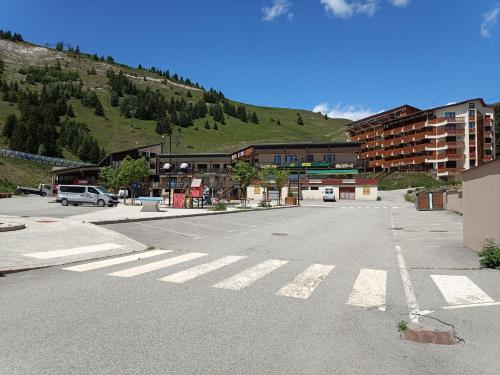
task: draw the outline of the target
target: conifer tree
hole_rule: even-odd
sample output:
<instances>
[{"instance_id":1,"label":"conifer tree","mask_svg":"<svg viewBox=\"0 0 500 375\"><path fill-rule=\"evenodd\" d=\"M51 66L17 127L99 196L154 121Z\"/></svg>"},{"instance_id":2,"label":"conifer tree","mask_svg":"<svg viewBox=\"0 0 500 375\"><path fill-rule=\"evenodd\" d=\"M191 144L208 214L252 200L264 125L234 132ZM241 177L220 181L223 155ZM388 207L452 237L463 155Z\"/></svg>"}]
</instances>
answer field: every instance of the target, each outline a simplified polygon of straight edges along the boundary
<instances>
[{"instance_id":1,"label":"conifer tree","mask_svg":"<svg viewBox=\"0 0 500 375\"><path fill-rule=\"evenodd\" d=\"M70 104L68 104L67 109L66 115L70 117L75 117L72 105Z\"/></svg>"},{"instance_id":2,"label":"conifer tree","mask_svg":"<svg viewBox=\"0 0 500 375\"><path fill-rule=\"evenodd\" d=\"M303 119L302 118L300 114L297 114L297 124L300 125L304 125Z\"/></svg>"},{"instance_id":3,"label":"conifer tree","mask_svg":"<svg viewBox=\"0 0 500 375\"><path fill-rule=\"evenodd\" d=\"M209 120L206 120L204 126L205 129L210 129L210 125L208 121Z\"/></svg>"},{"instance_id":4,"label":"conifer tree","mask_svg":"<svg viewBox=\"0 0 500 375\"><path fill-rule=\"evenodd\" d=\"M74 51L75 54L78 55L81 53L79 45L77 45Z\"/></svg>"},{"instance_id":5,"label":"conifer tree","mask_svg":"<svg viewBox=\"0 0 500 375\"><path fill-rule=\"evenodd\" d=\"M99 116L103 116L105 115L103 107L100 101L98 99L95 105L95 112L94 110L95 115Z\"/></svg>"},{"instance_id":6,"label":"conifer tree","mask_svg":"<svg viewBox=\"0 0 500 375\"><path fill-rule=\"evenodd\" d=\"M17 118L15 114L10 114L7 118L4 125L2 133L5 138L9 139L11 138L17 124Z\"/></svg>"},{"instance_id":7,"label":"conifer tree","mask_svg":"<svg viewBox=\"0 0 500 375\"><path fill-rule=\"evenodd\" d=\"M113 107L117 107L119 104L119 97L114 90L111 94L110 101L110 105Z\"/></svg>"},{"instance_id":8,"label":"conifer tree","mask_svg":"<svg viewBox=\"0 0 500 375\"><path fill-rule=\"evenodd\" d=\"M251 122L255 124L258 124L259 122L259 120L257 116L256 112L253 112L252 116L251 117Z\"/></svg>"},{"instance_id":9,"label":"conifer tree","mask_svg":"<svg viewBox=\"0 0 500 375\"><path fill-rule=\"evenodd\" d=\"M61 53L64 49L64 45L62 41L61 41L57 43L55 47L55 48L57 51L61 51Z\"/></svg>"}]
</instances>

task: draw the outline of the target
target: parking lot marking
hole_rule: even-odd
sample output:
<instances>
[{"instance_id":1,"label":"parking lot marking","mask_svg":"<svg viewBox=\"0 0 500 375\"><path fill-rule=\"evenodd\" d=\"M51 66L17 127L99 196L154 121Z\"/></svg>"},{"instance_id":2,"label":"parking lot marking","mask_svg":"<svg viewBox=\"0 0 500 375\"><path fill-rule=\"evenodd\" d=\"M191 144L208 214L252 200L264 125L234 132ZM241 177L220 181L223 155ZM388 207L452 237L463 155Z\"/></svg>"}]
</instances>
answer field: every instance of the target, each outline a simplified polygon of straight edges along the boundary
<instances>
[{"instance_id":1,"label":"parking lot marking","mask_svg":"<svg viewBox=\"0 0 500 375\"><path fill-rule=\"evenodd\" d=\"M179 256L143 265L119 271L107 274L111 276L126 277L131 277L153 271L172 266L202 257L206 256L209 254L193 252Z\"/></svg>"},{"instance_id":2,"label":"parking lot marking","mask_svg":"<svg viewBox=\"0 0 500 375\"><path fill-rule=\"evenodd\" d=\"M276 294L281 296L305 299L309 298L314 291L335 267L334 265L313 264L302 272L291 282L278 291Z\"/></svg>"},{"instance_id":3,"label":"parking lot marking","mask_svg":"<svg viewBox=\"0 0 500 375\"><path fill-rule=\"evenodd\" d=\"M429 275L432 279L449 305L453 306L464 305L469 305L483 303L492 303L496 302L466 276L440 275Z\"/></svg>"},{"instance_id":4,"label":"parking lot marking","mask_svg":"<svg viewBox=\"0 0 500 375\"><path fill-rule=\"evenodd\" d=\"M243 259L248 258L245 256L227 256L211 262L199 265L180 272L169 275L158 280L177 283L183 283L190 280L216 270L233 263Z\"/></svg>"},{"instance_id":5,"label":"parking lot marking","mask_svg":"<svg viewBox=\"0 0 500 375\"><path fill-rule=\"evenodd\" d=\"M62 269L72 271L81 272L98 269L111 266L125 263L147 258L155 256L161 255L172 252L172 250L153 250L151 251L145 252L137 254L129 255L121 257L88 263L78 265L64 268Z\"/></svg>"},{"instance_id":6,"label":"parking lot marking","mask_svg":"<svg viewBox=\"0 0 500 375\"><path fill-rule=\"evenodd\" d=\"M105 244L100 244L80 247L67 249L49 251L24 254L22 255L38 259L49 259L81 254L92 253L96 252L116 249L125 247L124 246L112 243L103 243Z\"/></svg>"},{"instance_id":7,"label":"parking lot marking","mask_svg":"<svg viewBox=\"0 0 500 375\"><path fill-rule=\"evenodd\" d=\"M206 228L215 230L229 232L233 232L233 230L231 230L223 228L216 227L208 225L200 224L189 222L188 226L189 225L192 225Z\"/></svg>"},{"instance_id":8,"label":"parking lot marking","mask_svg":"<svg viewBox=\"0 0 500 375\"><path fill-rule=\"evenodd\" d=\"M367 308L376 307L381 311L386 311L386 294L387 272L388 271L371 269L361 269L361 270L356 280L350 295L349 296L347 304Z\"/></svg>"},{"instance_id":9,"label":"parking lot marking","mask_svg":"<svg viewBox=\"0 0 500 375\"><path fill-rule=\"evenodd\" d=\"M164 232L168 232L184 236L192 238L198 240L196 239L201 239L207 237L205 236L194 235L192 234L180 232L173 230L168 229L150 225L137 222L134 224L156 229L157 229Z\"/></svg>"},{"instance_id":10,"label":"parking lot marking","mask_svg":"<svg viewBox=\"0 0 500 375\"><path fill-rule=\"evenodd\" d=\"M399 245L395 245L400 273L402 280L406 299L409 310L409 315L412 322L418 324L419 320L419 315L421 315L421 311L419 307L414 289L411 280L401 249Z\"/></svg>"},{"instance_id":11,"label":"parking lot marking","mask_svg":"<svg viewBox=\"0 0 500 375\"><path fill-rule=\"evenodd\" d=\"M212 287L224 289L239 290L247 287L268 274L284 265L290 261L286 261L270 259L253 267L247 269L239 273L216 284Z\"/></svg>"}]
</instances>

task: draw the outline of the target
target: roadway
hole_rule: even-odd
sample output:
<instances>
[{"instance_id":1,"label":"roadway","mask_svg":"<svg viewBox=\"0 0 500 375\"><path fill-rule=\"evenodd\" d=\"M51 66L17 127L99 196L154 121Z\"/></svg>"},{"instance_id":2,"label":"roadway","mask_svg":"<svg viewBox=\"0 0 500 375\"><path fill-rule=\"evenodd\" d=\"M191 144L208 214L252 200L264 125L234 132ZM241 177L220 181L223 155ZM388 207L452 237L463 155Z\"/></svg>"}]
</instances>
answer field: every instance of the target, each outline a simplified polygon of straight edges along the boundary
<instances>
[{"instance_id":1,"label":"roadway","mask_svg":"<svg viewBox=\"0 0 500 375\"><path fill-rule=\"evenodd\" d=\"M479 269L478 256L461 245L462 217L448 212L417 212L396 194L384 193L382 202L307 202L301 208L110 225L106 227L152 247L144 253L83 262L8 275L0 280L1 309L0 319L4 345L0 350L0 372L12 374L70 373L75 374L166 374L397 374L497 374L500 363L498 325L500 271ZM447 330L454 326L456 336L463 340L454 345L423 344L402 339L397 328L401 320L417 326Z\"/></svg>"}]
</instances>

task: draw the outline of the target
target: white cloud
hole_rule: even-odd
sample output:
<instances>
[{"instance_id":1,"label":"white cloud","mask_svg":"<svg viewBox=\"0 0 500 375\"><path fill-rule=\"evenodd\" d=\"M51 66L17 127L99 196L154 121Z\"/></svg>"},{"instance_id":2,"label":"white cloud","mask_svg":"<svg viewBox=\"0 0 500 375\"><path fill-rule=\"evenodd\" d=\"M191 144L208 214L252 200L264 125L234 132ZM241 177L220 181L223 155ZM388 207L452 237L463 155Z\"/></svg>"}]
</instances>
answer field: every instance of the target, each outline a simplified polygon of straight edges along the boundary
<instances>
[{"instance_id":1,"label":"white cloud","mask_svg":"<svg viewBox=\"0 0 500 375\"><path fill-rule=\"evenodd\" d=\"M393 6L402 7L407 6L409 4L410 0L389 0L389 1Z\"/></svg>"},{"instance_id":2,"label":"white cloud","mask_svg":"<svg viewBox=\"0 0 500 375\"><path fill-rule=\"evenodd\" d=\"M293 13L289 12L292 4L289 0L273 0L271 6L266 6L261 9L263 15L262 19L265 21L272 21L278 17L286 15L288 19L293 19Z\"/></svg>"},{"instance_id":3,"label":"white cloud","mask_svg":"<svg viewBox=\"0 0 500 375\"><path fill-rule=\"evenodd\" d=\"M334 107L330 107L328 103L324 102L315 106L312 110L312 112L324 114L331 118L344 118L352 120L357 120L374 115L374 114L382 112L382 111L375 112L368 108L363 107L358 105L349 105L345 106L340 103Z\"/></svg>"},{"instance_id":4,"label":"white cloud","mask_svg":"<svg viewBox=\"0 0 500 375\"><path fill-rule=\"evenodd\" d=\"M344 18L348 18L356 14L365 14L369 16L373 16L377 10L378 6L379 0L320 0L320 2L324 7L326 11L338 17Z\"/></svg>"},{"instance_id":5,"label":"white cloud","mask_svg":"<svg viewBox=\"0 0 500 375\"><path fill-rule=\"evenodd\" d=\"M491 35L491 30L495 25L497 22L497 17L500 12L500 7L497 7L488 12L484 14L483 15L483 21L481 25L481 29L480 32L482 37L489 38Z\"/></svg>"}]
</instances>

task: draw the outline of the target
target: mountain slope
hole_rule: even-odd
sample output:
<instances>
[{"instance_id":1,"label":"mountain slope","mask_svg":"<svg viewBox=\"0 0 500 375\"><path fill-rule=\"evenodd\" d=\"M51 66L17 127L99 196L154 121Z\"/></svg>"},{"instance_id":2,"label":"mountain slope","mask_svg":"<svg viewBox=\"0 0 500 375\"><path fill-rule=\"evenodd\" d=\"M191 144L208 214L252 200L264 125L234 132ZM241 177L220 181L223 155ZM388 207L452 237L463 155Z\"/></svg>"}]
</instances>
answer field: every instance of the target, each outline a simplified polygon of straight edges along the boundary
<instances>
[{"instance_id":1,"label":"mountain slope","mask_svg":"<svg viewBox=\"0 0 500 375\"><path fill-rule=\"evenodd\" d=\"M59 61L63 71L76 71L85 89L95 91L103 106L105 117L94 115L94 109L83 106L80 100L73 98L69 100L75 113L75 120L87 124L91 134L107 152L115 151L141 145L159 142L162 137L155 132L156 121L122 117L120 108L111 106L111 90L105 73L109 69L116 71L123 70L139 89L158 90L168 101L172 97L194 103L203 97L203 91L168 80L164 76L145 69L137 69L111 62L94 60L91 55L63 52L24 42L14 42L0 39L0 59L5 60L5 71L2 77L9 82L17 81L22 89L41 90L41 84L26 84L26 75L20 74L18 70L32 66L54 65ZM339 119L325 119L319 114L315 114L309 111L255 106L244 104L250 113L255 112L259 120L259 124L245 123L234 117L225 116L225 126L217 122L217 130L213 128L214 121L210 116L192 121L194 126L185 128L175 127L173 147L174 152L190 152L229 151L249 143L266 142L321 141L345 140L344 126L349 120ZM20 114L15 104L0 99L0 124L4 123L9 113ZM304 125L297 125L298 113L302 117ZM65 149L64 156L75 157ZM8 142L4 139L0 139L0 147ZM210 129L205 128L205 123L208 119ZM230 101L236 105L241 103Z\"/></svg>"}]
</instances>

